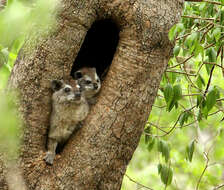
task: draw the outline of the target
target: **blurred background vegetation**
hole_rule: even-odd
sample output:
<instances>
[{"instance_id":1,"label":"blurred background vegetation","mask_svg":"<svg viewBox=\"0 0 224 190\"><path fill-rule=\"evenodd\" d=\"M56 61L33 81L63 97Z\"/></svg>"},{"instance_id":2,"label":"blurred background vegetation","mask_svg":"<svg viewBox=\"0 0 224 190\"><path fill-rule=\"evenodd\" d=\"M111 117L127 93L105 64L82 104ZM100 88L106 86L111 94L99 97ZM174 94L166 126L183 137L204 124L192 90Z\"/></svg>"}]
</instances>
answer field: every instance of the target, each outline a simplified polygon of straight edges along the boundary
<instances>
[{"instance_id":1,"label":"blurred background vegetation","mask_svg":"<svg viewBox=\"0 0 224 190\"><path fill-rule=\"evenodd\" d=\"M17 92L11 92L6 88L8 79L17 56L20 49L23 45L25 40L29 45L26 51L31 51L38 43L42 39L46 37L56 29L56 14L59 10L59 4L57 0L37 0L33 1L27 0L10 0L6 1L0 0L0 150L6 161L6 164L10 164L18 157L19 149L19 145L21 141L21 123L16 103L17 102L15 94Z\"/></svg>"},{"instance_id":2,"label":"blurred background vegetation","mask_svg":"<svg viewBox=\"0 0 224 190\"><path fill-rule=\"evenodd\" d=\"M126 175L123 181L122 190L141 189L150 189L159 190L163 189L172 190L189 190L196 189L207 190L224 189L224 133L223 129L224 111L223 107L224 87L223 76L224 72L223 63L224 27L224 0L200 0L197 2L185 2L181 21L170 29L169 36L170 40L175 41L175 47L173 51L173 56L170 60L166 71L161 82L160 88L139 145L127 169Z\"/></svg>"},{"instance_id":3,"label":"blurred background vegetation","mask_svg":"<svg viewBox=\"0 0 224 190\"><path fill-rule=\"evenodd\" d=\"M172 190L199 190L224 189L224 149L223 142L224 134L223 127L224 113L223 104L224 96L223 69L224 21L224 0L204 0L200 2L185 2L182 20L170 30L169 37L176 44L166 72L164 74L156 100L147 123L139 145L128 167L123 181L122 190L149 189L159 190L163 189ZM15 101L15 96L6 90L7 81L19 51L25 41L30 44L29 52L37 45L39 41L53 32L57 26L56 17L60 7L57 0L38 0L34 1L22 0L8 0L4 6L0 6L0 129L0 151L5 153L7 158L16 158L18 154L18 146L21 136L20 122Z\"/></svg>"}]
</instances>

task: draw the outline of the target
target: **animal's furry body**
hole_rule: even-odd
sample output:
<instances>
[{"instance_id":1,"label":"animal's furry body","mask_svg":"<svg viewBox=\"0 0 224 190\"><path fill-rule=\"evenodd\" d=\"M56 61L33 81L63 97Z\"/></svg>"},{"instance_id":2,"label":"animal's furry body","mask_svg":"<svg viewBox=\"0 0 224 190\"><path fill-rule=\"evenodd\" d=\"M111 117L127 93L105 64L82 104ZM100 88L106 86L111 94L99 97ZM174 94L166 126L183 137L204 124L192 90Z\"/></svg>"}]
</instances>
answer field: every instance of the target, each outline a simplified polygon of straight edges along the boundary
<instances>
[{"instance_id":1,"label":"animal's furry body","mask_svg":"<svg viewBox=\"0 0 224 190\"><path fill-rule=\"evenodd\" d=\"M84 67L80 69L73 74L73 78L78 81L79 86L80 85L89 104L95 104L97 99L96 99L99 92L101 88L101 82L99 76L98 76L95 68L88 67Z\"/></svg>"},{"instance_id":2,"label":"animal's furry body","mask_svg":"<svg viewBox=\"0 0 224 190\"><path fill-rule=\"evenodd\" d=\"M53 164L53 162L55 155L56 148L59 143L64 143L79 126L79 122L83 121L87 116L89 112L89 106L84 96L80 91L80 87L78 84L70 86L69 84L65 84L63 81L54 80L52 83L52 90L54 91L52 97L52 110L50 122L50 128L48 138L48 151L46 155L45 160L48 164Z\"/></svg>"}]
</instances>

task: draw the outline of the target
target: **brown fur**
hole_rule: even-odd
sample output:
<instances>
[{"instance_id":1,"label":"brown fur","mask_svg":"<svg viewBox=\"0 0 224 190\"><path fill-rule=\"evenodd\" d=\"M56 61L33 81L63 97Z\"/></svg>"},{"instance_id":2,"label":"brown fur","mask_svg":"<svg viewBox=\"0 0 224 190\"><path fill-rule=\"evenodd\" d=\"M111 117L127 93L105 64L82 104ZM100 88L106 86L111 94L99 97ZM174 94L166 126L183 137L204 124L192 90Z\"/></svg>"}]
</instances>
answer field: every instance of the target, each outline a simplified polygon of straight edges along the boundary
<instances>
[{"instance_id":1,"label":"brown fur","mask_svg":"<svg viewBox=\"0 0 224 190\"><path fill-rule=\"evenodd\" d=\"M71 135L76 128L79 127L79 123L85 119L89 112L89 107L87 102L84 96L80 91L79 86L75 80L72 86L67 84L62 81L52 81L52 88L54 92L52 96L52 110L50 122L50 128L48 138L48 151L46 155L45 160L48 164L52 164L55 156L55 151L58 143L62 143L68 140ZM65 92L66 88L71 90L69 92Z\"/></svg>"},{"instance_id":2,"label":"brown fur","mask_svg":"<svg viewBox=\"0 0 224 190\"><path fill-rule=\"evenodd\" d=\"M81 87L84 92L84 94L89 104L95 104L96 102L96 97L99 92L101 88L101 83L100 79L97 74L95 68L88 67L84 67L79 70L75 72L73 76L75 80L78 80L78 83ZM88 85L87 82L90 81L90 82Z\"/></svg>"}]
</instances>

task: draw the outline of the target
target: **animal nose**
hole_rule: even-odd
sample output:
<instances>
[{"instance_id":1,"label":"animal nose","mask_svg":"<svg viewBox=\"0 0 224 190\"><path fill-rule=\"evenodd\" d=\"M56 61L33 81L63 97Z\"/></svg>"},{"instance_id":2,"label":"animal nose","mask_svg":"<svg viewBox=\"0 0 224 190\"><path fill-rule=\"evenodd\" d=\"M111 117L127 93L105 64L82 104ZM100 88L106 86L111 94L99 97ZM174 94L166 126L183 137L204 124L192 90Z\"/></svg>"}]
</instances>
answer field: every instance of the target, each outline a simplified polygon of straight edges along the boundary
<instances>
[{"instance_id":1,"label":"animal nose","mask_svg":"<svg viewBox=\"0 0 224 190\"><path fill-rule=\"evenodd\" d=\"M80 98L81 96L81 92L76 92L75 95L75 97Z\"/></svg>"},{"instance_id":2,"label":"animal nose","mask_svg":"<svg viewBox=\"0 0 224 190\"><path fill-rule=\"evenodd\" d=\"M97 83L92 84L94 85L94 89L98 89L98 87Z\"/></svg>"}]
</instances>

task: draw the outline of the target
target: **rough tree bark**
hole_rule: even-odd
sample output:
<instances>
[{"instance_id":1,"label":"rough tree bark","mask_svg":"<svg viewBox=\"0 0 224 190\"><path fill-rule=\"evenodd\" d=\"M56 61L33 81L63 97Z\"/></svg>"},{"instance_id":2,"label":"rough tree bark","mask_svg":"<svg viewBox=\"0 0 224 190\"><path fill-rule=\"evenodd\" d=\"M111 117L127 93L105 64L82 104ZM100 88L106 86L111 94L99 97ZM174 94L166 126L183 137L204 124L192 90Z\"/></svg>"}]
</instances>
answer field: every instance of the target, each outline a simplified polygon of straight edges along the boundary
<instances>
[{"instance_id":1,"label":"rough tree bark","mask_svg":"<svg viewBox=\"0 0 224 190\"><path fill-rule=\"evenodd\" d=\"M158 90L161 77L166 68L172 47L167 36L169 29L179 20L183 4L183 0L73 0L64 0L61 13L58 18L59 27L53 35L39 45L37 49L30 55L21 54L14 67L10 80L10 86L20 89L21 95L21 110L25 123L24 141L21 151L21 166L28 189L36 190L75 189L80 190L109 189L113 190L120 189L125 170L137 146ZM51 110L51 101L50 80L57 78L61 78L65 75L69 75L73 62L92 23L96 20L110 18L120 27L120 40L109 71L103 84L98 103L92 108L83 128L72 137L61 153L56 159L53 166L47 166L43 160L50 114ZM0 184L0 189L7 189L3 176L4 171L1 171Z\"/></svg>"}]
</instances>

